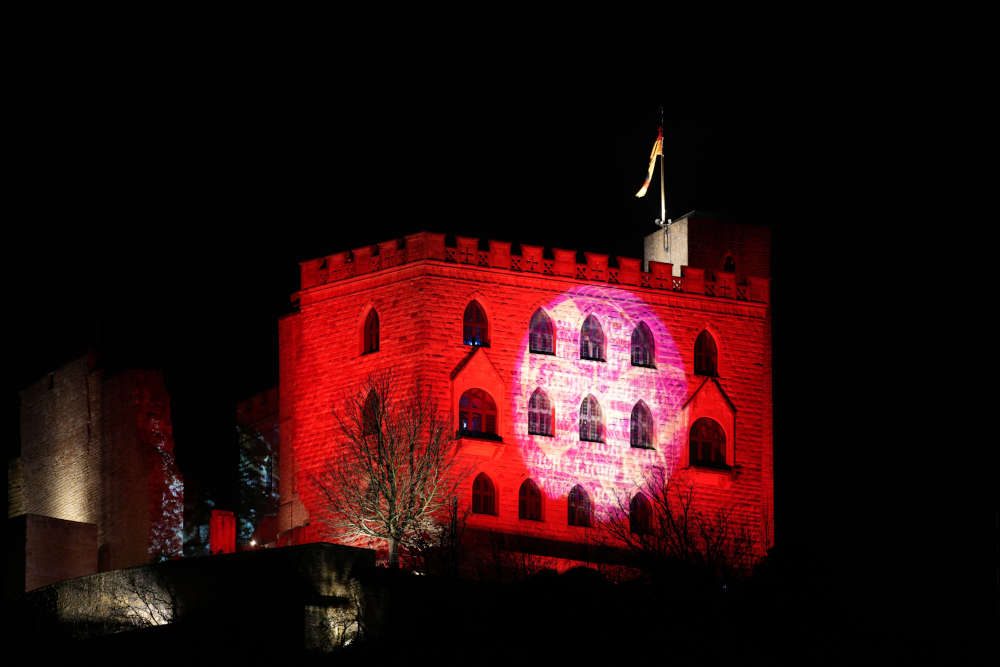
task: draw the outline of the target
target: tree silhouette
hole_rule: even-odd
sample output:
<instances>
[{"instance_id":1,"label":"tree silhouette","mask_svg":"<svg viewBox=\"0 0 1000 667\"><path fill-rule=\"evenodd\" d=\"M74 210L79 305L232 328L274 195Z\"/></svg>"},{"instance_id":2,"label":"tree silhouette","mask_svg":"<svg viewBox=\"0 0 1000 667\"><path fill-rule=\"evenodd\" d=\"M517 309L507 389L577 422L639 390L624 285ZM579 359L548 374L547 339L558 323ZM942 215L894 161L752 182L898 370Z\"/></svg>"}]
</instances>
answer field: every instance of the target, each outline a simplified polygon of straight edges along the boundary
<instances>
[{"instance_id":1,"label":"tree silhouette","mask_svg":"<svg viewBox=\"0 0 1000 667\"><path fill-rule=\"evenodd\" d=\"M314 481L325 501L323 520L342 538L348 541L371 539L387 540L390 567L398 568L400 549L419 548L432 535L443 528L440 519L457 481L449 473L454 462L455 443L429 396L417 385L405 393L396 393L390 373L377 373L369 376L360 390L347 400L343 411L335 414L340 432L340 445Z\"/></svg>"},{"instance_id":2,"label":"tree silhouette","mask_svg":"<svg viewBox=\"0 0 1000 667\"><path fill-rule=\"evenodd\" d=\"M629 498L620 498L603 523L608 534L634 554L640 566L654 574L673 563L695 567L707 574L724 579L748 572L752 565L755 541L748 528L735 519L735 505L707 506L699 501L697 488L681 475L669 477L663 467L654 467L648 470L636 493Z\"/></svg>"}]
</instances>

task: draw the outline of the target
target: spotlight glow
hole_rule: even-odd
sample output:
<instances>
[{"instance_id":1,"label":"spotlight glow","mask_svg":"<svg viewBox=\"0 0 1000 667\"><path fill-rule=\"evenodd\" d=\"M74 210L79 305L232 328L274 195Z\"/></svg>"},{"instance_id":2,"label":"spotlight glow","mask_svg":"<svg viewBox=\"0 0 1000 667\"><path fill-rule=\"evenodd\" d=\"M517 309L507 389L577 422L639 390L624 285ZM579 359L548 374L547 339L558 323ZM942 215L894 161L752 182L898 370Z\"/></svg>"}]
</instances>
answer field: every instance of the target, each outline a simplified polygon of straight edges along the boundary
<instances>
[{"instance_id":1,"label":"spotlight glow","mask_svg":"<svg viewBox=\"0 0 1000 667\"><path fill-rule=\"evenodd\" d=\"M666 326L640 298L624 290L598 285L583 285L561 295L543 307L556 327L555 355L530 353L528 332L524 335L519 362L514 374L514 403L510 412L522 459L529 474L550 498L564 498L576 483L586 488L597 512L617 507L619 498L628 498L642 482L646 470L657 465L670 473L679 458L686 430L681 411L688 390L681 357ZM555 436L528 435L528 401L537 387L546 392L555 409ZM598 318L606 339L605 362L580 359L580 328L590 313ZM599 401L605 428L604 442L580 441L579 418L581 402L590 394ZM653 415L653 448L645 449L630 446L630 421L633 408L640 399L646 403ZM631 335L640 322L645 322L655 339L655 369L631 365Z\"/></svg>"}]
</instances>

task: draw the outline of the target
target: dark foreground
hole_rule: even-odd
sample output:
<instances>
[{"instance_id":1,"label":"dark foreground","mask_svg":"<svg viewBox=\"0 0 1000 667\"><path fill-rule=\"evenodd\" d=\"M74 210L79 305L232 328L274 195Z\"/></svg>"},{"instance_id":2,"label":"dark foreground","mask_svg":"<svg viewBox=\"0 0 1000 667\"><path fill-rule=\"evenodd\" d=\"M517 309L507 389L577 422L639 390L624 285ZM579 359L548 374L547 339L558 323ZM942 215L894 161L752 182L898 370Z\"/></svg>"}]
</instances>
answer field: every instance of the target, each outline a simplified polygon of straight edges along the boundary
<instances>
[{"instance_id":1,"label":"dark foreground","mask_svg":"<svg viewBox=\"0 0 1000 667\"><path fill-rule=\"evenodd\" d=\"M40 623L21 602L5 606L8 627L19 652L31 646L32 661L69 659L108 664L169 664L514 665L533 664L682 665L797 664L806 665L991 664L991 628L966 620L974 616L968 609L930 616L931 601L892 599L856 582L771 559L751 579L723 584L688 571L669 572L653 581L611 584L593 570L576 570L560 575L545 572L516 582L474 581L388 572L358 560L349 578L357 576L365 593L335 608L349 615L361 605L360 623L324 645L302 640L303 632L324 634L331 616L315 613L318 608L329 609L335 595L317 596L303 581L316 579L298 553L231 558L225 576L201 571L184 575L204 589L214 589L210 612L191 613L171 624L81 639L79 623ZM291 567L295 575L280 575Z\"/></svg>"}]
</instances>

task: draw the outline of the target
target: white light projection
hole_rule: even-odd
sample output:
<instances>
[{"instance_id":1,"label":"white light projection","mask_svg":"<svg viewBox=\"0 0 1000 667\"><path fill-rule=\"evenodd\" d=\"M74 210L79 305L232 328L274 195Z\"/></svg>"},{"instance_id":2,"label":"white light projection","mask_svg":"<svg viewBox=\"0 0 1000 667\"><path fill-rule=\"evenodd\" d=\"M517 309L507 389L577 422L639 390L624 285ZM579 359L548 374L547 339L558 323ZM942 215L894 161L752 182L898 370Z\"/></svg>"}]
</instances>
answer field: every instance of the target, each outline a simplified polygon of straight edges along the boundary
<instances>
[{"instance_id":1,"label":"white light projection","mask_svg":"<svg viewBox=\"0 0 1000 667\"><path fill-rule=\"evenodd\" d=\"M520 452L529 476L535 480L549 498L565 498L575 483L585 487L598 513L618 508L619 499L628 499L642 483L647 471L655 465L670 473L679 458L686 430L680 413L688 391L682 361L668 329L647 304L630 292L605 286L587 285L572 289L543 306L556 330L555 355L531 353L526 332L514 378L514 404L511 411ZM554 436L528 435L528 401L537 387L547 393L555 412ZM605 362L580 359L581 325L591 313L598 318L605 337ZM589 394L599 402L604 424L603 442L580 441L579 423L580 405ZM651 409L653 420L652 449L630 446L630 422L632 409L640 399ZM631 365L631 336L639 322L645 322L653 334L655 345L655 368Z\"/></svg>"}]
</instances>

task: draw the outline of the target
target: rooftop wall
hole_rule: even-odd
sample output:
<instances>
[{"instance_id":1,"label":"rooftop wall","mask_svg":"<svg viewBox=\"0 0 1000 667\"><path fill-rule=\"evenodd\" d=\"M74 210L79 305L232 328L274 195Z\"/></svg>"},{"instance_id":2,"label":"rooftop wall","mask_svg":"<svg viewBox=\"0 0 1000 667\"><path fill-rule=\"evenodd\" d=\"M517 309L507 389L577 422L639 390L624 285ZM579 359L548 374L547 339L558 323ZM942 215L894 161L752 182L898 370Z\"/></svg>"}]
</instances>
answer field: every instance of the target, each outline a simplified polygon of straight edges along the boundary
<instances>
[{"instance_id":1,"label":"rooftop wall","mask_svg":"<svg viewBox=\"0 0 1000 667\"><path fill-rule=\"evenodd\" d=\"M557 248L548 249L538 246L458 236L454 246L447 245L445 234L422 232L404 237L300 262L301 289L305 290L419 261L439 261L514 272L558 276L585 281L688 293L713 297L765 303L769 302L769 278L751 276L744 281L737 281L735 274L716 270L708 279L703 268L683 266L680 276L674 276L673 264L649 261L649 272L641 270L641 262L638 258L613 257L603 254L584 252L584 262L578 262L578 251Z\"/></svg>"}]
</instances>

